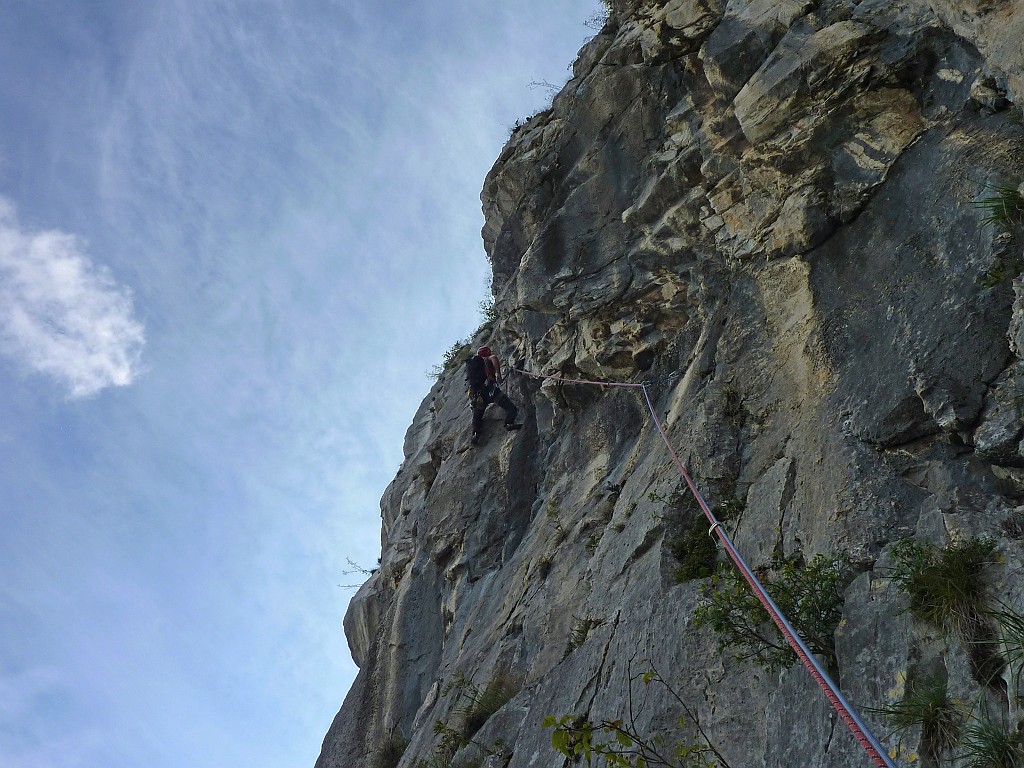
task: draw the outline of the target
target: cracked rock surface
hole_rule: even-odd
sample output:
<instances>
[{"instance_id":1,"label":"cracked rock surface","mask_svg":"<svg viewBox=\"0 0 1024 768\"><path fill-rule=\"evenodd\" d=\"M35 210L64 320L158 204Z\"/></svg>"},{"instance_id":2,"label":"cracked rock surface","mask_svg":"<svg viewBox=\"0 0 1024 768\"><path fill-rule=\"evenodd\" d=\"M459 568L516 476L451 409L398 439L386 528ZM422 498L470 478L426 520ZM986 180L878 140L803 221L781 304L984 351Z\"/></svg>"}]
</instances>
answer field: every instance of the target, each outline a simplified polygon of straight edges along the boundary
<instances>
[{"instance_id":1,"label":"cracked rock surface","mask_svg":"<svg viewBox=\"0 0 1024 768\"><path fill-rule=\"evenodd\" d=\"M837 683L895 756L927 766L919 732L894 735L869 710L899 700L909 679L937 670L963 698L980 697L1011 727L1018 721L1016 680L996 689L979 685L964 654L913 623L888 579L891 543L907 535L940 545L955 537L993 536L999 548L991 589L1006 605L1024 614L1018 571L1024 562L1024 234L1014 222L989 222L977 202L993 188L1024 182L1024 0L666 0L618 0L603 30L581 50L570 80L547 109L516 128L483 185L484 242L492 264L498 320L473 338L528 371L606 381L645 382L673 443L710 504L742 508L727 524L737 547L755 570L777 559L843 554L856 564L836 636ZM649 659L673 685L733 767L868 766L869 761L802 667L772 672L717 652L714 634L692 626L702 580L675 583L673 546L697 513L638 392L511 376L506 391L521 408L524 430L506 434L493 407L486 417L483 446L471 447L462 369L456 364L442 374L422 404L406 437L404 464L382 498L382 562L350 604L344 627L359 674L325 740L316 768L369 768L389 734L402 732L410 741L399 768L428 759L440 738L433 724L455 722L465 701L449 684L463 675L480 687L499 674L518 679L521 690L484 724L473 740L499 746L482 764L492 768L560 768L543 716L622 717L631 675ZM638 725L671 740L680 712L667 692L653 689Z\"/></svg>"}]
</instances>

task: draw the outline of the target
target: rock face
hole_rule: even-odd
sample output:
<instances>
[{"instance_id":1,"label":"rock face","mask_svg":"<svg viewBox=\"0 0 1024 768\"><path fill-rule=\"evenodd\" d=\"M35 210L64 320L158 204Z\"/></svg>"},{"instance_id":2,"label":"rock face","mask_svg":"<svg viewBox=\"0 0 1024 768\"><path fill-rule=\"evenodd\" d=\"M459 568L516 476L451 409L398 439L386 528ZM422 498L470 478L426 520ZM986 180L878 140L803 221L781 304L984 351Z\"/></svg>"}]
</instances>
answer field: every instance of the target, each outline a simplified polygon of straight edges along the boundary
<instances>
[{"instance_id":1,"label":"rock face","mask_svg":"<svg viewBox=\"0 0 1024 768\"><path fill-rule=\"evenodd\" d=\"M548 109L515 130L484 184L485 240L500 318L474 337L525 370L603 381L644 381L682 459L711 504L743 509L727 525L740 552L756 570L776 560L842 554L854 564L835 638L837 683L901 764L935 765L920 728L894 734L871 710L898 702L908 682L937 672L962 699L983 699L991 715L1011 730L1018 725L1017 682L1009 667L997 684L981 685L962 645L912 621L901 592L888 585L892 544L903 536L934 543L991 535L1002 562L989 568L993 595L1024 614L1024 584L1014 575L1024 562L1024 322L1023 233L971 203L1024 180L1024 3L1020 0L618 0L604 29L581 50L570 80ZM653 662L733 768L871 765L801 666L771 672L717 651L715 634L692 619L706 580L675 582L673 546L695 511L638 392L511 376L506 391L521 407L524 430L508 435L491 407L482 447L472 447L461 366L451 365L427 395L405 440L405 462L382 499L382 565L352 600L344 628L360 672L324 742L317 768L370 768L393 733L410 739L399 768L429 760L442 736L434 728L463 716L467 697L453 682L515 678L519 691L472 737L495 754L473 761L475 745L464 747L453 764L545 768L564 765L541 722L546 714L622 718L634 672ZM674 741L680 710L669 692L653 685L637 726Z\"/></svg>"}]
</instances>

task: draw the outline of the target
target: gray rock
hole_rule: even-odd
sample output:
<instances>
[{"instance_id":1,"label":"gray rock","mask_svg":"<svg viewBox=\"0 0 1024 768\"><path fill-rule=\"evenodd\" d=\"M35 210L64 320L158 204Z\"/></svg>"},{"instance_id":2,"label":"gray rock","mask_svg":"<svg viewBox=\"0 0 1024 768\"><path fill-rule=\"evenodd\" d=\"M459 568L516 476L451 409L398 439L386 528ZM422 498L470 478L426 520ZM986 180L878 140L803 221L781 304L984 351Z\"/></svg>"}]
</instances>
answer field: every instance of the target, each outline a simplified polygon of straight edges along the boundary
<instances>
[{"instance_id":1,"label":"gray rock","mask_svg":"<svg viewBox=\"0 0 1024 768\"><path fill-rule=\"evenodd\" d=\"M729 101L737 94L751 76L762 64L795 20L804 15L815 3L804 0L755 0L751 2L738 2L734 0L728 4L725 15L701 50L701 57L709 83L723 100Z\"/></svg>"},{"instance_id":2,"label":"gray rock","mask_svg":"<svg viewBox=\"0 0 1024 768\"><path fill-rule=\"evenodd\" d=\"M755 145L777 133L784 127L797 127L806 110L830 110L845 98L847 90L853 88L870 73L871 61L867 55L878 33L873 28L855 21L844 21L817 31L807 25L796 26L783 38L771 56L740 90L734 101L736 117L746 137ZM814 91L814 99L807 99L808 91Z\"/></svg>"}]
</instances>

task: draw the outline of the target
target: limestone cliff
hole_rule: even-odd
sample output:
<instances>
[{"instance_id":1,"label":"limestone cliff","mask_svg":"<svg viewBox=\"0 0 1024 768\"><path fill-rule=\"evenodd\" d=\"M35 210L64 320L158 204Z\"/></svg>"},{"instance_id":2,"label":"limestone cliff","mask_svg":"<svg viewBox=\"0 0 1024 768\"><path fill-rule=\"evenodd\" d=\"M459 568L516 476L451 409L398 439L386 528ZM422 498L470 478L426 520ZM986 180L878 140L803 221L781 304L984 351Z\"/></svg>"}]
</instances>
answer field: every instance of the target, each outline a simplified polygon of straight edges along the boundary
<instances>
[{"instance_id":1,"label":"limestone cliff","mask_svg":"<svg viewBox=\"0 0 1024 768\"><path fill-rule=\"evenodd\" d=\"M605 28L580 51L571 79L547 109L515 130L483 185L484 240L493 269L497 319L474 338L526 370L608 381L647 381L675 445L710 503L736 512L727 525L741 553L760 571L781 559L808 562L817 554L842 554L852 564L835 639L835 679L900 764L933 764L922 728L894 733L874 710L901 700L909 681L938 674L962 700L983 701L985 712L1012 732L1020 718L1013 665L984 685L964 643L923 626L907 615L905 594L889 585L893 543L906 536L936 544L983 535L995 539L1000 562L987 569L992 597L1024 614L1020 568L1024 560L1024 286L1020 220L973 204L1024 181L1024 0L617 0ZM692 620L707 578L676 582L677 544L697 515L637 393L510 376L506 392L522 407L523 432L506 435L497 412L489 412L483 446L471 447L462 368L453 363L430 390L406 436L404 464L383 497L382 565L353 598L344 627L360 672L324 742L317 768L369 768L392 734L409 738L400 768L430 760L441 737L433 727L466 714L464 678L480 687L499 676L516 680L518 692L472 737L495 754L475 758L472 743L455 756L455 765L559 768L544 715L623 716L633 672L649 659L671 683L733 768L871 765L805 671L798 664L773 672L718 651L715 634ZM667 690L657 687L637 723L649 733L675 738L680 710Z\"/></svg>"}]
</instances>

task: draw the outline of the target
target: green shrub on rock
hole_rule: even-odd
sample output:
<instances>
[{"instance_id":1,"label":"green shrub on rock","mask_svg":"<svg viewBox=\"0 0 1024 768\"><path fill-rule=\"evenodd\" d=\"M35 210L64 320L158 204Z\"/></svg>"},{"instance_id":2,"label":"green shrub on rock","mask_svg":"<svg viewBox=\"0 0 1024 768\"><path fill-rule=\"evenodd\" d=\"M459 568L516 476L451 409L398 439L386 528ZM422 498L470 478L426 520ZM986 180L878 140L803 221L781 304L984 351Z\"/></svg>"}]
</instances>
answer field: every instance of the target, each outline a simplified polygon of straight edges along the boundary
<instances>
[{"instance_id":1,"label":"green shrub on rock","mask_svg":"<svg viewBox=\"0 0 1024 768\"><path fill-rule=\"evenodd\" d=\"M792 559L777 562L765 572L761 580L769 594L812 652L824 657L828 666L836 667L834 634L841 618L842 593L851 576L847 558L818 556L805 566ZM750 659L769 670L784 668L797 660L796 655L745 580L731 564L721 564L704 591L695 613L695 626L712 628L717 635L719 651L730 651L736 660Z\"/></svg>"},{"instance_id":2,"label":"green shrub on rock","mask_svg":"<svg viewBox=\"0 0 1024 768\"><path fill-rule=\"evenodd\" d=\"M716 542L708 533L706 520L702 517L697 519L683 537L675 540L671 546L671 553L678 563L674 576L677 583L710 577L713 573L718 554Z\"/></svg>"}]
</instances>

